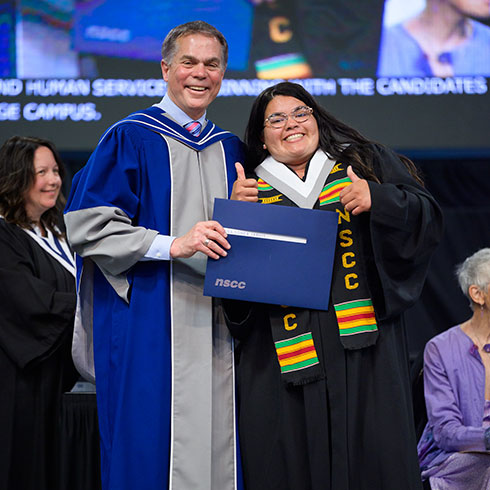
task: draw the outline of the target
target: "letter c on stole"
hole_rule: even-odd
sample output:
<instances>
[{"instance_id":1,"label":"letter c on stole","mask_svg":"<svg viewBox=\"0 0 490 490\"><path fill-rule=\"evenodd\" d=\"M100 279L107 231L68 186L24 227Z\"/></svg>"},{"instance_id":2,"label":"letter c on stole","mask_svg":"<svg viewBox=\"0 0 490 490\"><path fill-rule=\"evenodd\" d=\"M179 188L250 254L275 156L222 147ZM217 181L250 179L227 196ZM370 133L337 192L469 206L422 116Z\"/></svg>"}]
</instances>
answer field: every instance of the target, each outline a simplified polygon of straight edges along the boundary
<instances>
[{"instance_id":1,"label":"letter c on stole","mask_svg":"<svg viewBox=\"0 0 490 490\"><path fill-rule=\"evenodd\" d=\"M292 330L293 330L297 327L297 323L289 324L289 319L293 319L296 318L296 315L292 314L288 314L283 317L284 325L285 329L289 331Z\"/></svg>"},{"instance_id":2,"label":"letter c on stole","mask_svg":"<svg viewBox=\"0 0 490 490\"><path fill-rule=\"evenodd\" d=\"M355 254L352 252L344 252L346 253L342 254L342 264L344 268L350 268L355 266L356 262L357 261L353 260L349 262L347 261L347 257L355 257Z\"/></svg>"},{"instance_id":3,"label":"letter c on stole","mask_svg":"<svg viewBox=\"0 0 490 490\"><path fill-rule=\"evenodd\" d=\"M359 285L359 283L357 282L351 283L350 279L356 279L358 278L357 274L353 273L349 274L348 274L344 277L345 283L346 288L352 290L352 289L356 289Z\"/></svg>"}]
</instances>

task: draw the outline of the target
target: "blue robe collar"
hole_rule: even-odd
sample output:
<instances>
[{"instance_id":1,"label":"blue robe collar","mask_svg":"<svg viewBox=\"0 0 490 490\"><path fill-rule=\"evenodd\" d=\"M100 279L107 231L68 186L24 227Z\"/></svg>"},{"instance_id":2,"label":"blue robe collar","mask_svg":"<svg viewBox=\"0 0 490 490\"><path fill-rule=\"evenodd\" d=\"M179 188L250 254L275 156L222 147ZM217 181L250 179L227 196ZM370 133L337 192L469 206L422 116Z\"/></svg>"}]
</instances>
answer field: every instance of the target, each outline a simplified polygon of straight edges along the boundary
<instances>
[{"instance_id":1,"label":"blue robe collar","mask_svg":"<svg viewBox=\"0 0 490 490\"><path fill-rule=\"evenodd\" d=\"M223 130L210 121L206 125L197 137L190 134L187 130L171 119L166 114L161 108L153 106L142 111L134 113L119 121L110 127L102 137L99 143L104 139L107 134L120 124L132 123L136 123L152 131L175 139L197 151L200 151L219 141L233 137L235 136L228 131Z\"/></svg>"}]
</instances>

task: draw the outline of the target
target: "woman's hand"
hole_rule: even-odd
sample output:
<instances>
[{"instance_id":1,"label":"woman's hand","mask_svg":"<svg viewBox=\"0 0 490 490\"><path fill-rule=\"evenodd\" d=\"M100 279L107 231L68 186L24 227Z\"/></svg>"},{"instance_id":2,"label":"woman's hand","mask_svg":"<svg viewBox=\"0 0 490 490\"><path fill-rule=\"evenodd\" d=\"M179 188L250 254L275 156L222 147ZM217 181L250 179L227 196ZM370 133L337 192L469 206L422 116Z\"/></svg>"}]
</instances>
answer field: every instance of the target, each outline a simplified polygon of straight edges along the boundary
<instances>
[{"instance_id":1,"label":"woman's hand","mask_svg":"<svg viewBox=\"0 0 490 490\"><path fill-rule=\"evenodd\" d=\"M367 180L362 179L355 174L350 164L347 169L347 176L351 179L352 183L341 191L339 195L340 201L346 210L350 212L354 215L357 215L363 212L369 211L371 208L371 198L369 186Z\"/></svg>"},{"instance_id":2,"label":"woman's hand","mask_svg":"<svg viewBox=\"0 0 490 490\"><path fill-rule=\"evenodd\" d=\"M215 221L205 221L196 223L186 234L175 239L172 243L170 249L170 256L173 258L189 258L199 251L211 258L218 259L227 255L226 250L232 248L226 239L227 235L225 230L219 222Z\"/></svg>"},{"instance_id":3,"label":"woman's hand","mask_svg":"<svg viewBox=\"0 0 490 490\"><path fill-rule=\"evenodd\" d=\"M244 169L242 165L236 161L235 166L237 174L237 180L234 182L231 197L232 200L246 201L253 202L258 202L258 185L256 180L252 178L247 179L245 175Z\"/></svg>"}]
</instances>

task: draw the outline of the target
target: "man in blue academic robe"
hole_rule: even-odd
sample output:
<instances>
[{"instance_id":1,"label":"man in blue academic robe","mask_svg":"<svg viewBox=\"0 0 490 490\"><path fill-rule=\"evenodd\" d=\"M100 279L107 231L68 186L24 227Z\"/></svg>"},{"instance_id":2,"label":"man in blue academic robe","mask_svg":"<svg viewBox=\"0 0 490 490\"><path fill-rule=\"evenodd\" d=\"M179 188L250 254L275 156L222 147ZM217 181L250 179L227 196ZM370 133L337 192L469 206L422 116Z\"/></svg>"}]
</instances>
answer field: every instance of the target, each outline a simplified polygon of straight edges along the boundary
<instances>
[{"instance_id":1,"label":"man in blue academic robe","mask_svg":"<svg viewBox=\"0 0 490 490\"><path fill-rule=\"evenodd\" d=\"M174 27L162 45L162 71L168 92L160 103L117 122L103 136L87 164L74 178L65 217L68 239L79 257L77 321L73 352L76 363L86 378L96 380L101 449L102 486L104 490L157 490L170 489L235 490L241 487L238 451L236 440L232 347L220 310L212 308L212 300L202 295L206 257L217 261L229 247L223 227L211 218L214 198L228 198L235 178L234 162L242 160L242 144L236 136L222 130L206 119L206 109L218 93L226 66L228 45L221 33L201 20Z\"/></svg>"}]
</instances>

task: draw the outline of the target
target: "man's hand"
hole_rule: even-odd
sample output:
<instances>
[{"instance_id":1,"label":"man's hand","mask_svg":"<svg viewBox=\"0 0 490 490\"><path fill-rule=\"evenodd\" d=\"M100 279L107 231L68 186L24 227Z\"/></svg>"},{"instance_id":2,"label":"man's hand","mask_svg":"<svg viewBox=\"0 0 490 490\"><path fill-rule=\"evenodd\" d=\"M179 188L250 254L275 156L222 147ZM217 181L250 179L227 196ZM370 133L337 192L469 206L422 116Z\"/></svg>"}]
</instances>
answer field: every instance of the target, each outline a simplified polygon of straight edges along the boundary
<instances>
[{"instance_id":1,"label":"man's hand","mask_svg":"<svg viewBox=\"0 0 490 490\"><path fill-rule=\"evenodd\" d=\"M227 255L226 250L232 248L226 239L227 235L223 227L216 221L205 221L196 223L186 234L175 239L172 243L170 249L170 254L171 258L189 258L199 251L211 258L218 259Z\"/></svg>"},{"instance_id":2,"label":"man's hand","mask_svg":"<svg viewBox=\"0 0 490 490\"><path fill-rule=\"evenodd\" d=\"M367 180L362 179L355 174L350 164L347 169L347 176L351 179L352 183L341 191L339 195L341 204L343 205L345 209L355 215L371 210L371 197L369 187Z\"/></svg>"},{"instance_id":3,"label":"man's hand","mask_svg":"<svg viewBox=\"0 0 490 490\"><path fill-rule=\"evenodd\" d=\"M232 200L246 201L253 202L258 202L258 185L256 180L252 178L247 179L245 175L244 169L242 165L236 161L235 166L237 174L237 180L234 182L231 197Z\"/></svg>"}]
</instances>

